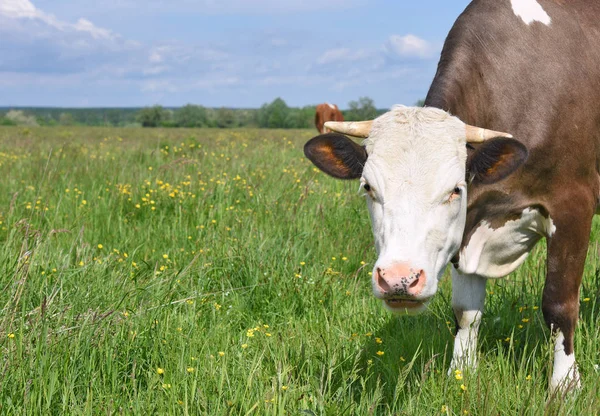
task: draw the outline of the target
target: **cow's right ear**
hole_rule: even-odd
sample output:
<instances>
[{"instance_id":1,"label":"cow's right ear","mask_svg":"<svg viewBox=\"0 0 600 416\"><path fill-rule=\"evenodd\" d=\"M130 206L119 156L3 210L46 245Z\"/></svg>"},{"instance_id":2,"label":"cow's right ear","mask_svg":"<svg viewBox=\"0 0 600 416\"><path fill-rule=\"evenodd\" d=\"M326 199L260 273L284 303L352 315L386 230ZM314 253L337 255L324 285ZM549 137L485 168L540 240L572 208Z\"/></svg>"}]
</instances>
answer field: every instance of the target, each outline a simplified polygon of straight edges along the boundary
<instances>
[{"instance_id":1,"label":"cow's right ear","mask_svg":"<svg viewBox=\"0 0 600 416\"><path fill-rule=\"evenodd\" d=\"M343 179L355 179L361 177L364 165L367 159L367 154L364 148L343 135L334 133L328 133L313 138L305 144L304 149L305 156L322 171L336 178Z\"/></svg>"}]
</instances>

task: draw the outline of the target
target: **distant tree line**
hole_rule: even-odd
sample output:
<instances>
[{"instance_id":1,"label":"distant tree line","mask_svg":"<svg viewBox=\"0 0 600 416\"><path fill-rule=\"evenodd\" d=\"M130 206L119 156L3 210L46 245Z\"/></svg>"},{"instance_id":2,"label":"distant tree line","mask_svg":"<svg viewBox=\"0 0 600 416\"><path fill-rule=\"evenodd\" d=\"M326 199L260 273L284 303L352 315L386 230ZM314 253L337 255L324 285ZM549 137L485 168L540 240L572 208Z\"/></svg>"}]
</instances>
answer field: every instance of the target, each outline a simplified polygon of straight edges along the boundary
<instances>
[{"instance_id":1,"label":"distant tree line","mask_svg":"<svg viewBox=\"0 0 600 416\"><path fill-rule=\"evenodd\" d=\"M69 125L100 126L121 126L136 125L137 121L136 117L140 109L132 108L49 108L21 107L16 109L6 108L0 108L0 125L33 125L46 126Z\"/></svg>"},{"instance_id":2,"label":"distant tree line","mask_svg":"<svg viewBox=\"0 0 600 416\"><path fill-rule=\"evenodd\" d=\"M125 127L129 126L156 127L204 127L223 128L246 127L271 128L314 128L315 106L289 107L283 99L279 98L256 109L210 108L192 104L177 108L168 108L158 105L142 108L20 108L16 109L0 108L0 125L56 126L54 125L114 126ZM373 119L387 110L376 109L372 98L362 97L355 101L348 102L348 109L342 111L346 120L351 121Z\"/></svg>"}]
</instances>

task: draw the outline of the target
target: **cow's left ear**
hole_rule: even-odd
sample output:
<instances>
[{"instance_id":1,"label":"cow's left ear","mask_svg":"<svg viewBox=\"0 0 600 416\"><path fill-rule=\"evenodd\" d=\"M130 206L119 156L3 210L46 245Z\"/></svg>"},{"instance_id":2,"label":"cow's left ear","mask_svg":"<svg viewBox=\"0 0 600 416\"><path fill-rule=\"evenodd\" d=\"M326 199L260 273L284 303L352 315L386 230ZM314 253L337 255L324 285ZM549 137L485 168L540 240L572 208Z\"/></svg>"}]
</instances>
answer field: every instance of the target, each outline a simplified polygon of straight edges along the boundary
<instances>
[{"instance_id":1,"label":"cow's left ear","mask_svg":"<svg viewBox=\"0 0 600 416\"><path fill-rule=\"evenodd\" d=\"M507 177L523 164L527 160L528 154L527 148L517 140L499 137L487 140L475 149L468 158L467 163L467 171L472 182L486 184L497 182Z\"/></svg>"},{"instance_id":2,"label":"cow's left ear","mask_svg":"<svg viewBox=\"0 0 600 416\"><path fill-rule=\"evenodd\" d=\"M313 138L305 144L304 149L305 156L315 164L322 171L338 179L355 179L361 177L364 165L367 159L367 154L365 148L343 135L335 133L327 133Z\"/></svg>"}]
</instances>

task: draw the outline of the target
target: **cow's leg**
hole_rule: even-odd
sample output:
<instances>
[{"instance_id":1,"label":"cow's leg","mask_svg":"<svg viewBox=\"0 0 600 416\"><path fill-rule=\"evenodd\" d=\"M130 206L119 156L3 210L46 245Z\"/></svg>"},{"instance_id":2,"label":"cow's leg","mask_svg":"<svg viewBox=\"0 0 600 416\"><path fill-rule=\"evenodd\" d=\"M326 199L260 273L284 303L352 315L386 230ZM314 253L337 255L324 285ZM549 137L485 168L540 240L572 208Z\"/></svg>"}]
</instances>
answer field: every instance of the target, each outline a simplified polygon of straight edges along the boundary
<instances>
[{"instance_id":1,"label":"cow's leg","mask_svg":"<svg viewBox=\"0 0 600 416\"><path fill-rule=\"evenodd\" d=\"M474 368L477 364L477 343L479 327L483 311L486 292L486 279L476 275L471 275L463 274L453 268L452 271L452 303L457 325L457 330L454 345L453 357L450 370L457 369L464 369L468 367Z\"/></svg>"},{"instance_id":2,"label":"cow's leg","mask_svg":"<svg viewBox=\"0 0 600 416\"><path fill-rule=\"evenodd\" d=\"M592 212L583 212L585 205L575 207L562 211L570 217L555 219L556 231L549 239L548 244L547 267L547 275L543 293L542 306L543 314L546 322L555 336L555 340L553 372L550 382L550 390L566 390L580 387L580 379L574 353L574 334L579 312L579 290L586 258L592 219Z\"/></svg>"}]
</instances>

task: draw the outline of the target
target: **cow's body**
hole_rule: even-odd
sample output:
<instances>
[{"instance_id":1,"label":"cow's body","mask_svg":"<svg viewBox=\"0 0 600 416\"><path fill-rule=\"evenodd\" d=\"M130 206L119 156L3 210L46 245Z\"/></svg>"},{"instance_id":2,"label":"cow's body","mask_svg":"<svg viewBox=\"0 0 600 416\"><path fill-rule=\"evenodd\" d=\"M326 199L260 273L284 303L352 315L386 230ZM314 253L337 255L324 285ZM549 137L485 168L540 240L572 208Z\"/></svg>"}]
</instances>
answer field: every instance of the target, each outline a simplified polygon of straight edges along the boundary
<instances>
[{"instance_id":1,"label":"cow's body","mask_svg":"<svg viewBox=\"0 0 600 416\"><path fill-rule=\"evenodd\" d=\"M315 119L315 126L320 133L327 133L329 130L324 127L325 122L332 121L344 121L343 115L336 105L328 103L319 104L316 108Z\"/></svg>"},{"instance_id":2,"label":"cow's body","mask_svg":"<svg viewBox=\"0 0 600 416\"><path fill-rule=\"evenodd\" d=\"M463 345L455 347L455 359L459 359L463 350L470 347L468 360L475 357L473 334L467 334L471 325L477 327L485 293L485 281L472 276L488 278L503 277L520 265L536 242L543 237L548 238L547 275L542 304L544 317L548 325L560 331L559 337L564 337L564 352L557 344L557 355L564 354L568 368L573 365L573 334L579 311L579 289L588 245L592 216L597 209L600 192L600 3L592 0L559 1L555 0L519 1L475 0L460 16L447 38L436 75L424 105L445 109L466 123L511 133L529 149L528 161L506 180L490 185L469 187L467 219L462 246L454 261L458 268L453 279L458 331L457 341L462 338ZM576 378L576 374L558 374L566 368L556 361L552 382ZM534 8L537 3L546 15ZM530 8L519 9L519 3Z\"/></svg>"},{"instance_id":3,"label":"cow's body","mask_svg":"<svg viewBox=\"0 0 600 416\"><path fill-rule=\"evenodd\" d=\"M344 179L360 178L366 193L379 257L373 271L373 292L392 310L421 311L437 289L437 282L447 262L453 263L453 304L457 325L452 367L475 366L477 335L483 309L487 279L504 277L520 266L539 239L547 238L547 273L542 302L544 319L556 335L555 352L551 388L569 388L580 384L572 340L579 313L579 293L593 216L599 210L600 192L600 2L593 0L474 0L457 20L445 42L438 68L423 109L397 108L371 122L340 126L337 131L366 139L364 150L338 134L321 135L305 145L305 153L316 165L333 176ZM484 129L472 138L472 125L494 130L488 141ZM501 131L508 132L515 138L501 138ZM464 155L465 142L484 142L468 146Z\"/></svg>"}]
</instances>

